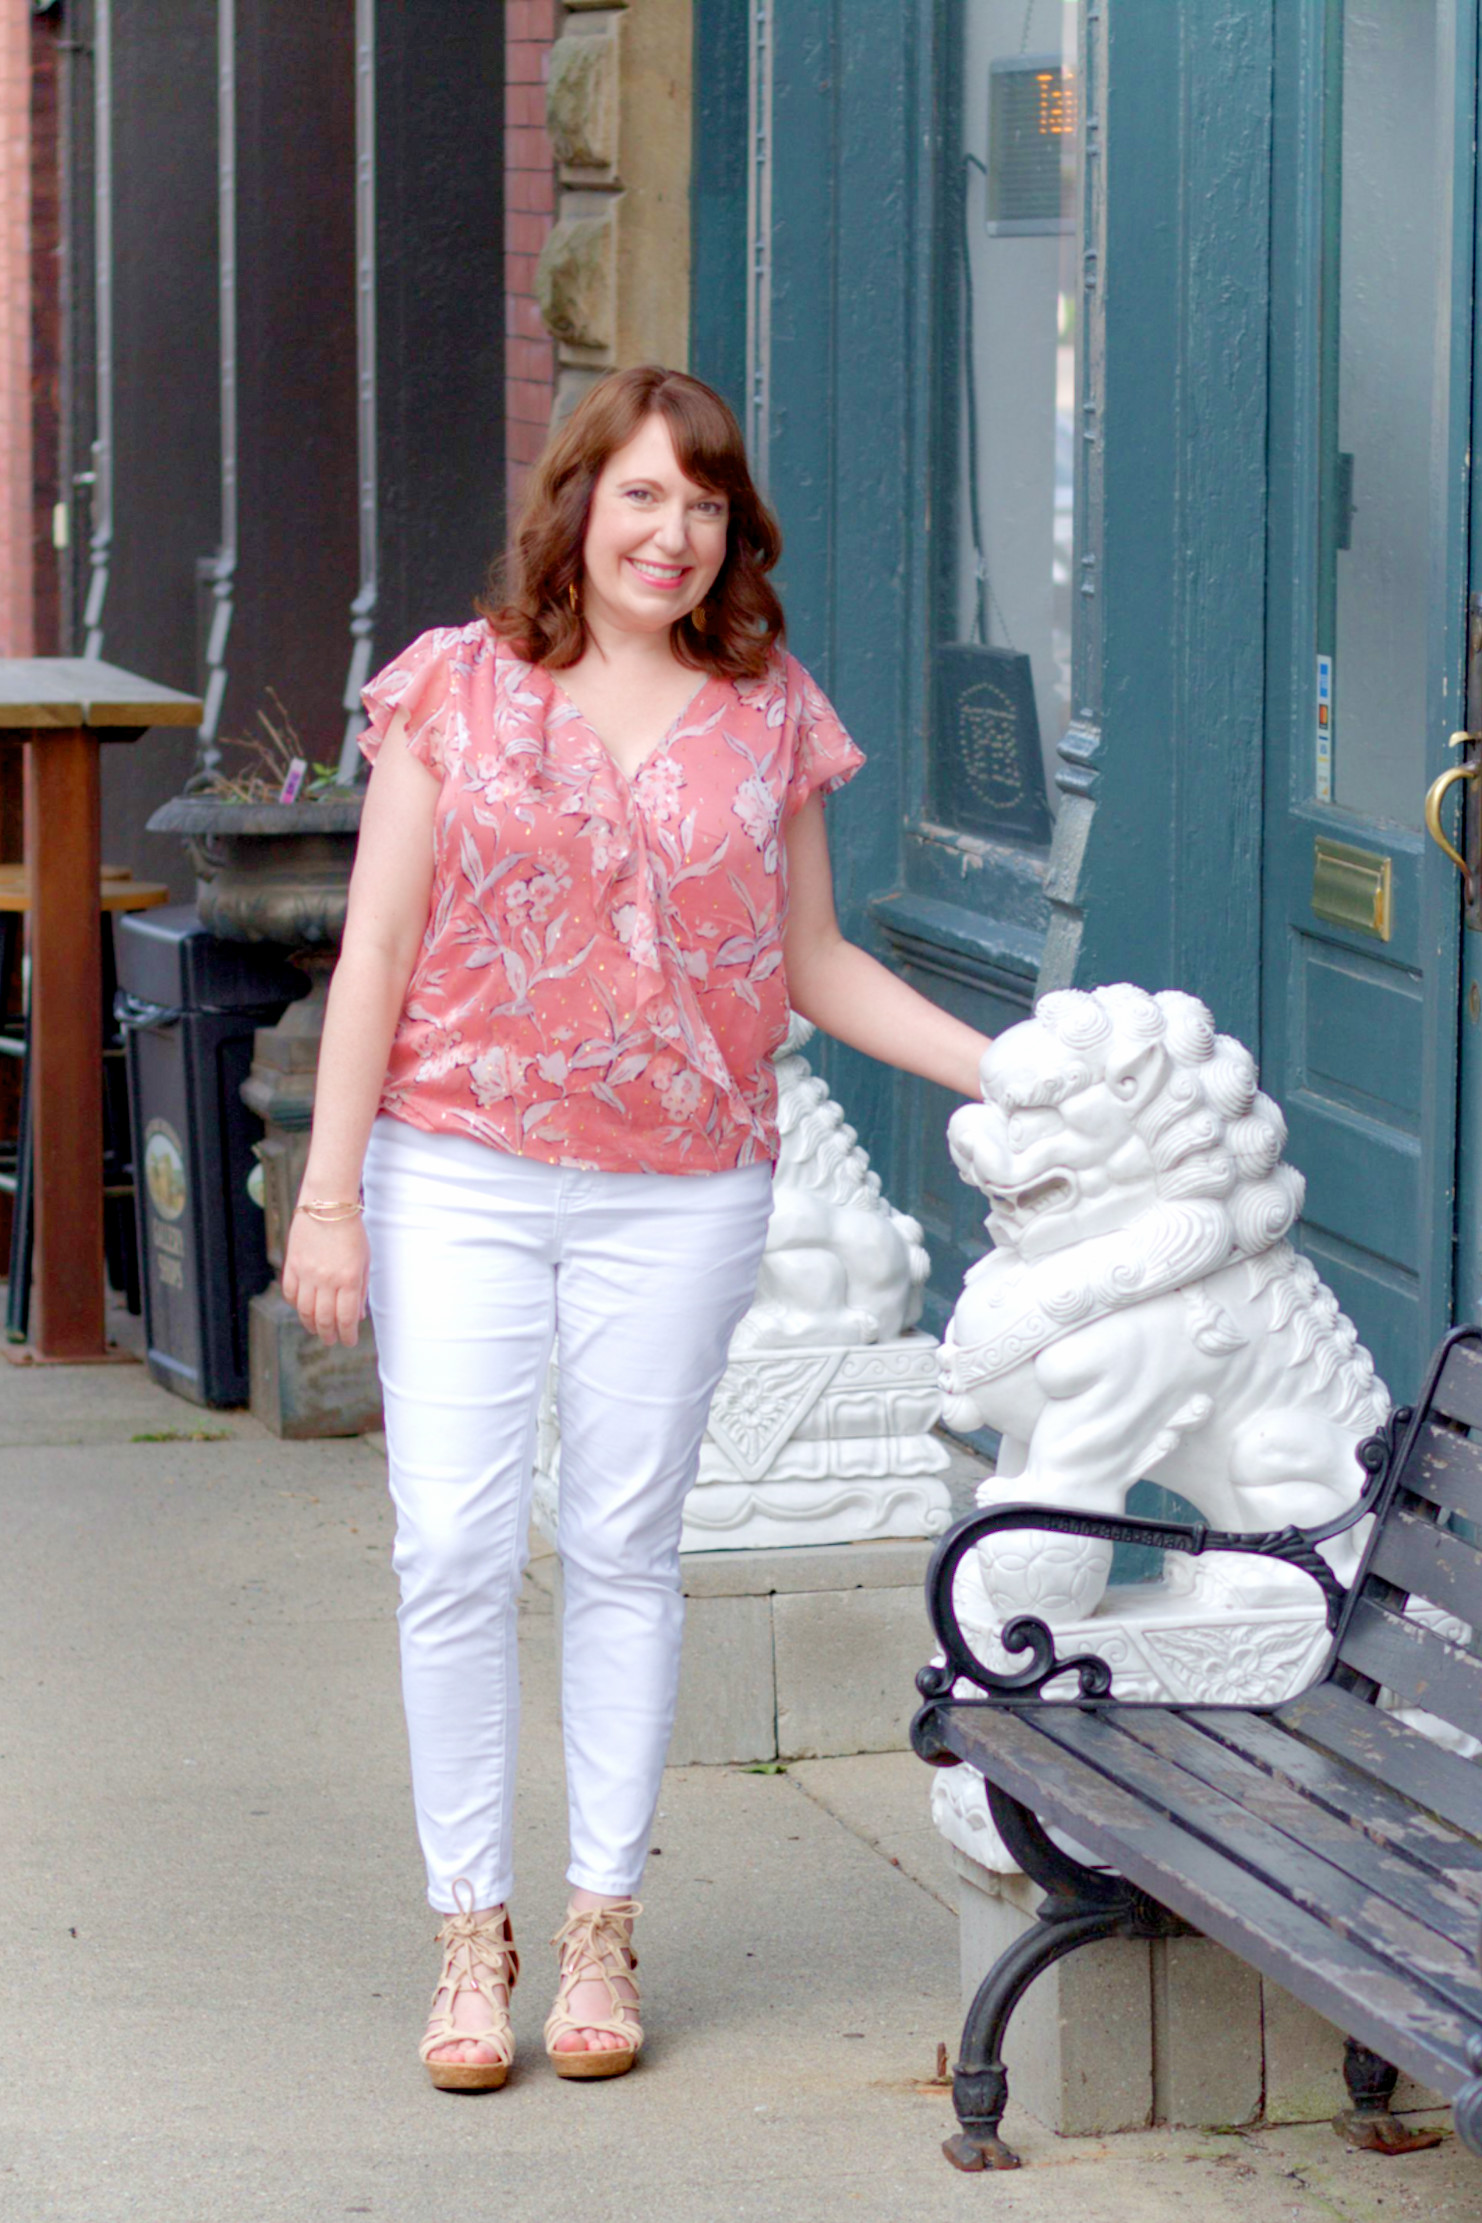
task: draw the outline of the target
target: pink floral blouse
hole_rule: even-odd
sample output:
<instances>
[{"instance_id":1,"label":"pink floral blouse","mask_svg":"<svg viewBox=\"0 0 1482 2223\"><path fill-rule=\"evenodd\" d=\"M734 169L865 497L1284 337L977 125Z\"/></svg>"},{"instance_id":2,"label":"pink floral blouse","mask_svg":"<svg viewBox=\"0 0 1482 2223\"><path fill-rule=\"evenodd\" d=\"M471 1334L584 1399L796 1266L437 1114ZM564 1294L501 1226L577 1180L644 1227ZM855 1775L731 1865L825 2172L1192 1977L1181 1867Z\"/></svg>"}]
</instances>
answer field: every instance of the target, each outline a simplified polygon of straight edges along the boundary
<instances>
[{"instance_id":1,"label":"pink floral blouse","mask_svg":"<svg viewBox=\"0 0 1482 2223\"><path fill-rule=\"evenodd\" d=\"M864 762L826 699L795 659L779 654L756 682L708 677L630 782L553 674L520 658L481 621L422 634L363 691L370 724L360 744L372 761L397 711L405 710L409 751L439 776L432 913L391 1050L381 1109L419 1128L466 1134L502 1150L590 1170L708 1172L777 1157L776 1086L769 1058L788 1026L782 940L787 898L783 824L815 791L839 788Z\"/></svg>"}]
</instances>

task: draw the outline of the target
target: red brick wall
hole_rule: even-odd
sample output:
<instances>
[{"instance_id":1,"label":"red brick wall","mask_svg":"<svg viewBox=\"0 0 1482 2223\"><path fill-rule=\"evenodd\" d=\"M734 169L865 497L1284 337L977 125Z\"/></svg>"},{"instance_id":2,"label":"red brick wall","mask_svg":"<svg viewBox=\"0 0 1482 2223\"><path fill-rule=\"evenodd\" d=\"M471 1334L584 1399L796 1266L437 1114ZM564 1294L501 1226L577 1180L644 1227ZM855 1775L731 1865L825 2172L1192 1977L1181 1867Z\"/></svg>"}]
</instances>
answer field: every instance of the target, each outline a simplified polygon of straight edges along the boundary
<instances>
[{"instance_id":1,"label":"red brick wall","mask_svg":"<svg viewBox=\"0 0 1482 2223\"><path fill-rule=\"evenodd\" d=\"M53 508L59 497L60 389L61 363L60 293L61 235L60 231L58 13L35 18L32 27L32 178L31 211L34 635L38 655L60 653L59 567L52 537Z\"/></svg>"},{"instance_id":2,"label":"red brick wall","mask_svg":"<svg viewBox=\"0 0 1482 2223\"><path fill-rule=\"evenodd\" d=\"M505 221L506 373L506 482L511 518L519 502L530 463L540 454L548 428L555 375L554 346L542 322L534 294L534 267L555 213L555 176L549 139L545 129L545 85L550 49L558 32L556 0L506 0Z\"/></svg>"},{"instance_id":3,"label":"red brick wall","mask_svg":"<svg viewBox=\"0 0 1482 2223\"><path fill-rule=\"evenodd\" d=\"M30 212L31 16L16 3L0 10L0 655L23 656L33 653Z\"/></svg>"}]
</instances>

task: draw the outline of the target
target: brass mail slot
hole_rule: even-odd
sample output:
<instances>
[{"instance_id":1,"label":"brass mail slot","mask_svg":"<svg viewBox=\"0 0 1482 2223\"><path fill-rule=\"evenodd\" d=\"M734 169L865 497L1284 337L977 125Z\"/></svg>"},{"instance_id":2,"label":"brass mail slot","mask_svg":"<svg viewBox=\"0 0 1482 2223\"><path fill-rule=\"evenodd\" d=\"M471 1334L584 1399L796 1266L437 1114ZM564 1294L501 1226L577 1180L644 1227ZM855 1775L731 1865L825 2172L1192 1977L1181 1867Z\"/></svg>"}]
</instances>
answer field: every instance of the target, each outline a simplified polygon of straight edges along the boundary
<instances>
[{"instance_id":1,"label":"brass mail slot","mask_svg":"<svg viewBox=\"0 0 1482 2223\"><path fill-rule=\"evenodd\" d=\"M1320 838L1314 844L1314 872L1311 905L1314 915L1326 921L1388 941L1392 932L1392 858Z\"/></svg>"}]
</instances>

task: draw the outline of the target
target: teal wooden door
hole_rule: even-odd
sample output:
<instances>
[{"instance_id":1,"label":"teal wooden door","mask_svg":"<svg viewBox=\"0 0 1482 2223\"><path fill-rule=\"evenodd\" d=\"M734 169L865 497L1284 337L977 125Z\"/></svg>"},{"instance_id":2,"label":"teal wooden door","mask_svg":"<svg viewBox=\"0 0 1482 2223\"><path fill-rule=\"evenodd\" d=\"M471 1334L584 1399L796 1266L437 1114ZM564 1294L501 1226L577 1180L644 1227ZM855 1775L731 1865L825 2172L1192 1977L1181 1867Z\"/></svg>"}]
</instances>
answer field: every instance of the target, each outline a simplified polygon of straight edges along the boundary
<instances>
[{"instance_id":1,"label":"teal wooden door","mask_svg":"<svg viewBox=\"0 0 1482 2223\"><path fill-rule=\"evenodd\" d=\"M1473 876L1464 894L1460 957L1459 1032L1460 1091L1456 1159L1456 1262L1453 1314L1459 1320L1482 1321L1482 775L1461 784L1461 811L1448 799L1435 813L1441 830L1463 853ZM1455 763L1469 768L1482 763L1482 472L1472 470L1470 492L1465 741L1448 751ZM1482 289L1477 287L1478 346L1474 357L1471 456L1482 456ZM1473 211L1480 242L1473 261L1474 273L1482 270L1482 197L1477 197Z\"/></svg>"},{"instance_id":2,"label":"teal wooden door","mask_svg":"<svg viewBox=\"0 0 1482 2223\"><path fill-rule=\"evenodd\" d=\"M1277 281L1272 359L1268 740L1263 871L1263 1079L1289 1116L1291 1158L1308 1179L1301 1243L1340 1298L1397 1398L1414 1395L1424 1355L1450 1318L1456 1287L1461 968L1460 875L1423 831L1424 798L1465 718L1474 349L1476 10L1452 0L1324 0L1279 11L1273 243Z\"/></svg>"}]
</instances>

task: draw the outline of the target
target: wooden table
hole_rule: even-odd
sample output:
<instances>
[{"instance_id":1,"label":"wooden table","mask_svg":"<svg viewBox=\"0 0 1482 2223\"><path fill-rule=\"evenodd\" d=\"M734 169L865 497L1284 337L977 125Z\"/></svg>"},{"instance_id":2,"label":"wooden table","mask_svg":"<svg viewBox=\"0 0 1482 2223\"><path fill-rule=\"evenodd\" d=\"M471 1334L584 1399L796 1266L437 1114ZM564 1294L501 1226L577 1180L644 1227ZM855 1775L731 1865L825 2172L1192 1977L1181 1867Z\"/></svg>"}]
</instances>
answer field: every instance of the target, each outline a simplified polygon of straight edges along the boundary
<instances>
[{"instance_id":1,"label":"wooden table","mask_svg":"<svg viewBox=\"0 0 1482 2223\"><path fill-rule=\"evenodd\" d=\"M100 875L98 901L100 913L123 914L164 906L170 902L170 892L166 884L136 880L128 868L103 865ZM26 868L24 864L0 863L0 914L25 914L30 908Z\"/></svg>"},{"instance_id":2,"label":"wooden table","mask_svg":"<svg viewBox=\"0 0 1482 2223\"><path fill-rule=\"evenodd\" d=\"M99 1061L103 1025L100 906L94 895L101 877L99 744L132 742L153 726L198 727L204 710L199 701L97 660L52 658L0 660L0 744L25 745L25 868L31 939L31 1096L35 1138L36 1274L31 1355L40 1361L88 1362L107 1357L103 1264L102 1119Z\"/></svg>"}]
</instances>

